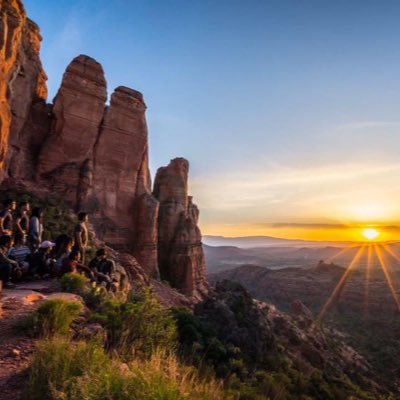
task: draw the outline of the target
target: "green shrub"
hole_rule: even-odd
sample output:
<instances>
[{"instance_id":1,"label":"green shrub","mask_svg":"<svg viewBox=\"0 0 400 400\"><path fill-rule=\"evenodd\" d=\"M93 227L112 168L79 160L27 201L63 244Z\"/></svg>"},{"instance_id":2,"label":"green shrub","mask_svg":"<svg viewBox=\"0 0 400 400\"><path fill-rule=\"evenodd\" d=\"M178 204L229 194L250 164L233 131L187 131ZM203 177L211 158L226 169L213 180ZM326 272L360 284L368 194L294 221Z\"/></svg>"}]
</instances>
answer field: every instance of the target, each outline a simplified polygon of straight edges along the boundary
<instances>
[{"instance_id":1,"label":"green shrub","mask_svg":"<svg viewBox=\"0 0 400 400\"><path fill-rule=\"evenodd\" d=\"M109 300L101 308L98 313L94 315L93 319L103 324L106 328L108 341L107 346L109 350L115 350L123 359L128 360L132 359L134 355L149 357L155 349L162 348L174 349L176 344L176 326L169 310L159 304L157 300L147 291L136 297L131 297L128 301L122 302L115 300Z\"/></svg>"},{"instance_id":2,"label":"green shrub","mask_svg":"<svg viewBox=\"0 0 400 400\"><path fill-rule=\"evenodd\" d=\"M53 300L48 300L41 304L28 318L28 326L30 331L35 335L43 337L51 337L55 335L65 335L69 333L69 329L72 322L79 314L82 310L82 306L80 303L73 301L68 301L61 299L51 299Z\"/></svg>"},{"instance_id":3,"label":"green shrub","mask_svg":"<svg viewBox=\"0 0 400 400\"><path fill-rule=\"evenodd\" d=\"M112 300L117 296L113 293L108 291L104 286L94 284L83 293L83 298L86 306L92 310L96 310L101 309L107 301Z\"/></svg>"},{"instance_id":4,"label":"green shrub","mask_svg":"<svg viewBox=\"0 0 400 400\"><path fill-rule=\"evenodd\" d=\"M42 341L38 344L29 369L28 394L28 398L34 400L43 400L74 399L71 395L77 382L76 379L84 376L99 377L113 371L110 360L106 355L100 345L94 342L80 342L72 344L70 341L60 338Z\"/></svg>"},{"instance_id":5,"label":"green shrub","mask_svg":"<svg viewBox=\"0 0 400 400\"><path fill-rule=\"evenodd\" d=\"M87 285L89 281L86 277L80 274L76 273L68 273L63 275L60 281L62 291L76 294L80 295L84 295L85 291L88 289Z\"/></svg>"},{"instance_id":6,"label":"green shrub","mask_svg":"<svg viewBox=\"0 0 400 400\"><path fill-rule=\"evenodd\" d=\"M184 366L173 356L157 350L149 359L145 360L138 359L131 363L122 365L105 354L101 346L93 342L89 343L83 342L74 343L64 340L59 339L51 341L39 342L29 370L28 397L32 400L109 400L113 399L126 400L221 400L227 398L224 394L220 383L214 380L201 380L194 368Z\"/></svg>"},{"instance_id":7,"label":"green shrub","mask_svg":"<svg viewBox=\"0 0 400 400\"><path fill-rule=\"evenodd\" d=\"M243 380L247 372L242 353L239 348L232 345L223 343L217 337L216 332L207 326L196 316L190 310L183 308L174 308L172 312L178 328L179 348L180 354L198 367L203 369L205 365L213 367L217 377L226 379L232 374L239 374Z\"/></svg>"}]
</instances>

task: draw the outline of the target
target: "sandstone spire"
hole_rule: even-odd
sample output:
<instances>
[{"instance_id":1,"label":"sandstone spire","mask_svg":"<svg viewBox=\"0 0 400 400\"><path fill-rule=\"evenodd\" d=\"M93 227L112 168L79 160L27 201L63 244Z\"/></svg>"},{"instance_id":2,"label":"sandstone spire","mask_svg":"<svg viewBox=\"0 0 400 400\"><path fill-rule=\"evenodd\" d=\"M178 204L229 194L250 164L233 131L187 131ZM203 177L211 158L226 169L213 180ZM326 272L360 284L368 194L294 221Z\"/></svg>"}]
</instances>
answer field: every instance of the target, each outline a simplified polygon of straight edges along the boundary
<instances>
[{"instance_id":1,"label":"sandstone spire","mask_svg":"<svg viewBox=\"0 0 400 400\"><path fill-rule=\"evenodd\" d=\"M168 166L159 168L156 175L153 193L160 203L158 222L158 259L161 278L167 280L173 286L187 295L199 297L206 291L205 263L201 240L201 234L197 224L199 213L197 207L192 203L192 199L188 194L188 176L189 162L181 157L171 160Z\"/></svg>"},{"instance_id":2,"label":"sandstone spire","mask_svg":"<svg viewBox=\"0 0 400 400\"><path fill-rule=\"evenodd\" d=\"M148 156L148 135L145 115L146 107L142 94L135 90L121 86L112 93L109 106L106 106L107 90L103 68L97 61L87 55L79 55L67 67L53 104L47 104L46 76L42 68L39 56L40 40L39 28L27 18L21 2L17 0L0 0L0 182L6 177L8 186L22 185L41 196L54 195L60 197L74 209L88 211L98 237L114 248L132 253L149 276L156 278L160 276L185 294L199 298L206 289L205 268L198 219L198 211L188 195L188 162L180 158L171 161L170 165L159 169L152 195Z\"/></svg>"}]
</instances>

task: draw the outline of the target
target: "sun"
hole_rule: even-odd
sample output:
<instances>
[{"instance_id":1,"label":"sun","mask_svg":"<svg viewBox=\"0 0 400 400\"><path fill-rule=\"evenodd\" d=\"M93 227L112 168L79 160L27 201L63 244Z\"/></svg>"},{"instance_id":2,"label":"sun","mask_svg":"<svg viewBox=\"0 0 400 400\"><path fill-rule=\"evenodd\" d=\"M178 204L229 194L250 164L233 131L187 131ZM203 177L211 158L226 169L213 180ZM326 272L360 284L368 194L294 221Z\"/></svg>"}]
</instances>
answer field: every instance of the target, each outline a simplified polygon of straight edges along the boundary
<instances>
[{"instance_id":1,"label":"sun","mask_svg":"<svg viewBox=\"0 0 400 400\"><path fill-rule=\"evenodd\" d=\"M367 228L362 231L362 234L366 239L371 240L375 239L376 238L380 235L380 232L375 229L371 228Z\"/></svg>"}]
</instances>

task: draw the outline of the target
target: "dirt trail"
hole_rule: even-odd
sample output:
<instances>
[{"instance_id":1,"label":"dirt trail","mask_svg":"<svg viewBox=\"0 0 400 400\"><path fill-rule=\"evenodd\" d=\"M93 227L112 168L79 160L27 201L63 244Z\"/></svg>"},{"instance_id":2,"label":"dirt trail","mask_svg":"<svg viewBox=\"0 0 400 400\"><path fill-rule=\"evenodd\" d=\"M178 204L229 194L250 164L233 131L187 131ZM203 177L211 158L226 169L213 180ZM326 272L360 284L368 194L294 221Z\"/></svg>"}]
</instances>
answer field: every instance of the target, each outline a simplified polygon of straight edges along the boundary
<instances>
[{"instance_id":1,"label":"dirt trail","mask_svg":"<svg viewBox=\"0 0 400 400\"><path fill-rule=\"evenodd\" d=\"M45 297L44 293L52 293L56 283L51 281L39 282L40 281L29 284L22 284L17 286L16 290L4 290L0 294L0 400L22 400L27 383L27 378L26 369L29 364L29 360L35 346L35 340L18 331L15 327L18 320L28 313L35 309L38 305Z\"/></svg>"}]
</instances>

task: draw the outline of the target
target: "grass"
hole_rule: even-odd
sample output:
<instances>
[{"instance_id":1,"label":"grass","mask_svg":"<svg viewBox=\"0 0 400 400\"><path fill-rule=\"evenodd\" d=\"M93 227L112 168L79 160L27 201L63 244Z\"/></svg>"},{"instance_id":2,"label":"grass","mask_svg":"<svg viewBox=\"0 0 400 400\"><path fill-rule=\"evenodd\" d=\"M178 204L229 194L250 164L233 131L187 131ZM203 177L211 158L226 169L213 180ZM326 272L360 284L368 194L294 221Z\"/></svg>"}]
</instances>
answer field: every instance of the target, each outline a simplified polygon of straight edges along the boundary
<instances>
[{"instance_id":1,"label":"grass","mask_svg":"<svg viewBox=\"0 0 400 400\"><path fill-rule=\"evenodd\" d=\"M132 360L136 355L145 358L151 356L154 350L158 348L171 349L175 349L177 336L176 325L174 320L170 311L158 303L158 301L147 290L139 294L132 296L126 301L108 300L102 305L97 313L93 315L92 319L97 322L101 323L106 329L107 333L107 348L111 351L116 351L126 361Z\"/></svg>"},{"instance_id":2,"label":"grass","mask_svg":"<svg viewBox=\"0 0 400 400\"><path fill-rule=\"evenodd\" d=\"M83 307L79 302L63 300L64 299L51 299L53 300L48 300L41 304L27 319L25 328L36 336L49 338L58 335L68 335L70 332L70 326L72 322L80 313Z\"/></svg>"},{"instance_id":3,"label":"grass","mask_svg":"<svg viewBox=\"0 0 400 400\"><path fill-rule=\"evenodd\" d=\"M209 400L228 399L223 391L221 382L201 379L194 368L180 364L176 357L168 354L164 351L155 351L149 359L145 360L138 359L128 364L123 364L117 359L112 359L97 342L80 342L72 343L65 339L57 338L50 341L45 340L39 343L29 369L28 396L31 400L108 400L114 399L123 400Z\"/></svg>"}]
</instances>

